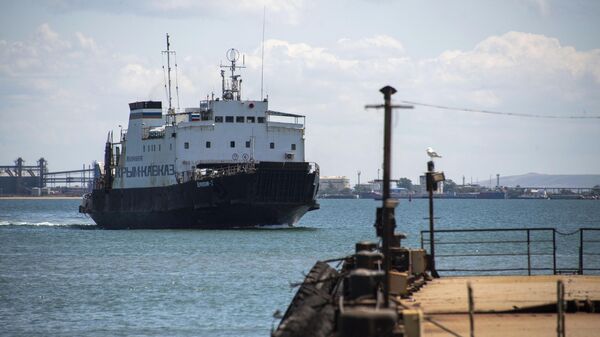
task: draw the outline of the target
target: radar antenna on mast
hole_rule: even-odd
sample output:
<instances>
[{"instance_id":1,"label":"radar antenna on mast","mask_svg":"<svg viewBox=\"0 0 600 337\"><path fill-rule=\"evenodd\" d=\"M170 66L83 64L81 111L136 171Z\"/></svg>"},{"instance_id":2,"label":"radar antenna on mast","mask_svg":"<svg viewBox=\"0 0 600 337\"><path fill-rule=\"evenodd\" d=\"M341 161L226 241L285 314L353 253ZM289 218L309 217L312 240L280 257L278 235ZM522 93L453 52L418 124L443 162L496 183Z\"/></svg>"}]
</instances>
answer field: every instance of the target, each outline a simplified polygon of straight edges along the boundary
<instances>
[{"instance_id":1,"label":"radar antenna on mast","mask_svg":"<svg viewBox=\"0 0 600 337\"><path fill-rule=\"evenodd\" d=\"M222 84L222 98L225 100L241 100L241 85L242 81L239 74L237 76L235 73L236 69L241 68L245 68L245 56L243 59L242 66L237 65L236 62L239 60L240 54L238 50L234 48L230 48L226 54L227 58L231 63L231 65L220 65L221 68L228 68L231 72L229 79L229 83L226 82L225 77L225 70L221 70Z\"/></svg>"}]
</instances>

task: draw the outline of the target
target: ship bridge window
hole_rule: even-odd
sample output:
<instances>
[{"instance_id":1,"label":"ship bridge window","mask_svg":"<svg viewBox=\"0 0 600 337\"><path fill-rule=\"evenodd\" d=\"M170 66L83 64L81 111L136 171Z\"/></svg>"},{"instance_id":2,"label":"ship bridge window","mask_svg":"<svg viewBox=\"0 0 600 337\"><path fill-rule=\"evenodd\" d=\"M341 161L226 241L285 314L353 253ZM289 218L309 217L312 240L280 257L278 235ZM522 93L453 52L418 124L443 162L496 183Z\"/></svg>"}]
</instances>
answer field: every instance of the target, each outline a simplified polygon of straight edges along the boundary
<instances>
[{"instance_id":1,"label":"ship bridge window","mask_svg":"<svg viewBox=\"0 0 600 337\"><path fill-rule=\"evenodd\" d=\"M236 123L244 123L245 118L243 117L245 116L236 116Z\"/></svg>"},{"instance_id":2,"label":"ship bridge window","mask_svg":"<svg viewBox=\"0 0 600 337\"><path fill-rule=\"evenodd\" d=\"M291 144L291 150L296 150L296 144Z\"/></svg>"},{"instance_id":3,"label":"ship bridge window","mask_svg":"<svg viewBox=\"0 0 600 337\"><path fill-rule=\"evenodd\" d=\"M249 141L247 141L245 142L246 148L250 148L251 144L251 142Z\"/></svg>"},{"instance_id":4,"label":"ship bridge window","mask_svg":"<svg viewBox=\"0 0 600 337\"><path fill-rule=\"evenodd\" d=\"M211 148L211 142L210 141L206 141L206 148Z\"/></svg>"},{"instance_id":5,"label":"ship bridge window","mask_svg":"<svg viewBox=\"0 0 600 337\"><path fill-rule=\"evenodd\" d=\"M234 117L232 116L226 116L225 118L225 122L228 123L233 123L234 121Z\"/></svg>"},{"instance_id":6,"label":"ship bridge window","mask_svg":"<svg viewBox=\"0 0 600 337\"><path fill-rule=\"evenodd\" d=\"M213 114L211 110L207 110L209 111L205 111L201 112L201 120L206 121L212 119Z\"/></svg>"},{"instance_id":7,"label":"ship bridge window","mask_svg":"<svg viewBox=\"0 0 600 337\"><path fill-rule=\"evenodd\" d=\"M258 123L265 123L265 117L258 117L257 119Z\"/></svg>"},{"instance_id":8,"label":"ship bridge window","mask_svg":"<svg viewBox=\"0 0 600 337\"><path fill-rule=\"evenodd\" d=\"M235 148L235 141L230 141L230 146L231 148Z\"/></svg>"},{"instance_id":9,"label":"ship bridge window","mask_svg":"<svg viewBox=\"0 0 600 337\"><path fill-rule=\"evenodd\" d=\"M276 143L272 142L270 144L270 149L274 149L275 148L275 144Z\"/></svg>"},{"instance_id":10,"label":"ship bridge window","mask_svg":"<svg viewBox=\"0 0 600 337\"><path fill-rule=\"evenodd\" d=\"M215 123L223 123L223 116L215 116Z\"/></svg>"},{"instance_id":11,"label":"ship bridge window","mask_svg":"<svg viewBox=\"0 0 600 337\"><path fill-rule=\"evenodd\" d=\"M185 149L189 149L189 142L185 142L184 145L184 147Z\"/></svg>"},{"instance_id":12,"label":"ship bridge window","mask_svg":"<svg viewBox=\"0 0 600 337\"><path fill-rule=\"evenodd\" d=\"M247 123L255 123L255 117L247 117Z\"/></svg>"}]
</instances>

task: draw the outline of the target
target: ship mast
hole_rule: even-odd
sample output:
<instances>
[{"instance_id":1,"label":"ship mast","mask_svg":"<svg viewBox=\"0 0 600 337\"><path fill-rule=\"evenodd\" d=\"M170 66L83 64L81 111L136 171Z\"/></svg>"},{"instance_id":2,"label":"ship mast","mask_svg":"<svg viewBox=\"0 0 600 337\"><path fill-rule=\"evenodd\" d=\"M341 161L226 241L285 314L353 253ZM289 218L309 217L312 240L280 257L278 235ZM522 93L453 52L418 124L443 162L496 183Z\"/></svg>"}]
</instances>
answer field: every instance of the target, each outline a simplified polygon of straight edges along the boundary
<instances>
[{"instance_id":1,"label":"ship mast","mask_svg":"<svg viewBox=\"0 0 600 337\"><path fill-rule=\"evenodd\" d=\"M238 50L232 48L227 51L226 55L231 64L229 65L220 65L221 68L228 68L232 74L229 77L229 85L226 85L225 75L225 71L221 69L222 85L222 100L241 100L241 86L242 82L241 75L236 75L235 73L236 69L241 68L245 68L245 58L243 58L242 66L237 65L236 63L239 59L240 54Z\"/></svg>"},{"instance_id":2,"label":"ship mast","mask_svg":"<svg viewBox=\"0 0 600 337\"><path fill-rule=\"evenodd\" d=\"M167 83L165 83L165 89L167 89L168 103L168 115L172 116L175 114L174 110L172 106L172 100L171 79L171 75L170 56L175 54L175 52L170 50L170 37L168 33L166 35L167 49L164 51L162 51L162 54L166 54L167 60Z\"/></svg>"}]
</instances>

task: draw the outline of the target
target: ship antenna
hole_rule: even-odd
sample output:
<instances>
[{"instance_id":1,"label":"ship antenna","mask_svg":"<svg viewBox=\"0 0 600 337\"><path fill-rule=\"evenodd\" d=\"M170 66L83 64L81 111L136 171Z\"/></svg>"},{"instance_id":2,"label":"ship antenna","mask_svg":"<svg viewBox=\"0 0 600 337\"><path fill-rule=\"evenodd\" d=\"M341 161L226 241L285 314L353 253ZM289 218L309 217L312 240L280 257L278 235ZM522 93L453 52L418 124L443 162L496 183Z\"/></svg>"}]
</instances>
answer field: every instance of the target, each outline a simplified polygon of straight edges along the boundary
<instances>
[{"instance_id":1,"label":"ship antenna","mask_svg":"<svg viewBox=\"0 0 600 337\"><path fill-rule=\"evenodd\" d=\"M265 99L264 98L263 94L264 82L264 48L265 32L266 10L266 6L264 6L263 9L263 17L262 42L261 46L262 50L261 53L261 100Z\"/></svg>"},{"instance_id":2,"label":"ship antenna","mask_svg":"<svg viewBox=\"0 0 600 337\"><path fill-rule=\"evenodd\" d=\"M171 83L171 74L170 59L170 55L175 53L174 52L170 50L170 37L168 33L166 35L167 47L166 51L162 51L163 54L166 54L167 58L167 63L168 91L168 112L169 114L173 114L172 104Z\"/></svg>"}]
</instances>

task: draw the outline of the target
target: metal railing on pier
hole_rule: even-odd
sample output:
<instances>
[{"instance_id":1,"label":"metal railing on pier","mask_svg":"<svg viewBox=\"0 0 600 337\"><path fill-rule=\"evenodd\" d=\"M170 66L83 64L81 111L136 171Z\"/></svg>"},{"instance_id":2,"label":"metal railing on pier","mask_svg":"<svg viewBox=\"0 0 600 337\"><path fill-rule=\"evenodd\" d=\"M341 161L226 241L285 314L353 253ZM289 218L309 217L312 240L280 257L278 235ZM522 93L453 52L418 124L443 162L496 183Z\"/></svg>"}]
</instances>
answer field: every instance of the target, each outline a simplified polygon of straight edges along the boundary
<instances>
[{"instance_id":1,"label":"metal railing on pier","mask_svg":"<svg viewBox=\"0 0 600 337\"><path fill-rule=\"evenodd\" d=\"M600 228L581 228L579 231L579 265L578 270L579 274L584 274L584 272L595 273L600 272Z\"/></svg>"},{"instance_id":2,"label":"metal railing on pier","mask_svg":"<svg viewBox=\"0 0 600 337\"><path fill-rule=\"evenodd\" d=\"M596 274L600 273L600 228L582 228L566 234L553 228L493 228L491 229L444 229L435 231L436 260L437 272L454 275L461 274L487 274L491 275L534 274ZM429 231L424 229L421 233L421 247L427 249L429 245Z\"/></svg>"}]
</instances>

